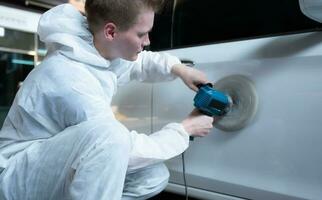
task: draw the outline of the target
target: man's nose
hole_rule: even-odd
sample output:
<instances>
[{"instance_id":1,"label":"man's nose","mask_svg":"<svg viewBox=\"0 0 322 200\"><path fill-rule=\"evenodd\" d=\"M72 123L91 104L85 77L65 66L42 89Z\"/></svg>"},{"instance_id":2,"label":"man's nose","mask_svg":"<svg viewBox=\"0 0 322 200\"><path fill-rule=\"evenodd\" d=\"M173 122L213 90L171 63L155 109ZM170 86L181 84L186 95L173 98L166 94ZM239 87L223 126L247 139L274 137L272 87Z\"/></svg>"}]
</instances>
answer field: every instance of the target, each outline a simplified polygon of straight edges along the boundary
<instances>
[{"instance_id":1,"label":"man's nose","mask_svg":"<svg viewBox=\"0 0 322 200\"><path fill-rule=\"evenodd\" d=\"M144 38L143 45L144 46L149 46L150 45L150 41L148 33Z\"/></svg>"}]
</instances>

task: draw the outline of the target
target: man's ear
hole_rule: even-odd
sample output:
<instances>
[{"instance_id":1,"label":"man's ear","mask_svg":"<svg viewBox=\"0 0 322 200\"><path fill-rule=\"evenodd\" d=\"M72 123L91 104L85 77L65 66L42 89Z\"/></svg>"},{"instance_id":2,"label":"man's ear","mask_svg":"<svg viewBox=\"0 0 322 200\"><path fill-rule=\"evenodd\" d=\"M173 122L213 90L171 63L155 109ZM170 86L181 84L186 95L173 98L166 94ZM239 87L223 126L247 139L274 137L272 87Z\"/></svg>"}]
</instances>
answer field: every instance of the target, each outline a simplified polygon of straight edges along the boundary
<instances>
[{"instance_id":1,"label":"man's ear","mask_svg":"<svg viewBox=\"0 0 322 200\"><path fill-rule=\"evenodd\" d=\"M116 29L116 25L114 23L108 22L110 23L105 24L104 29L104 35L106 39L113 40L115 35Z\"/></svg>"}]
</instances>

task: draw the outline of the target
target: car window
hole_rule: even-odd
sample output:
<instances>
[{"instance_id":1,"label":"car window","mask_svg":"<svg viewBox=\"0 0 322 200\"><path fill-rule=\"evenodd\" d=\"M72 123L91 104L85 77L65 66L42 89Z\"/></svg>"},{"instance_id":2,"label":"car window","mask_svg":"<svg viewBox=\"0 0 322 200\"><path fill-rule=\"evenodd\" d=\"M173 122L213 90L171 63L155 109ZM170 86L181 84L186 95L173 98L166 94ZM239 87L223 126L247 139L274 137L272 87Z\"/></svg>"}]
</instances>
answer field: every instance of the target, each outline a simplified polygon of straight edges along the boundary
<instances>
[{"instance_id":1,"label":"car window","mask_svg":"<svg viewBox=\"0 0 322 200\"><path fill-rule=\"evenodd\" d=\"M34 67L34 56L18 53L10 52L6 52L0 51L0 108L9 107L12 103L17 91L24 80L28 74ZM1 120L0 123L1 126Z\"/></svg>"},{"instance_id":2,"label":"car window","mask_svg":"<svg viewBox=\"0 0 322 200\"><path fill-rule=\"evenodd\" d=\"M298 0L228 0L224 1L214 0L177 0L174 11L172 35L170 38L162 38L163 35L169 35L169 29L161 30L157 27L158 32L154 34L153 43L163 43L161 44L154 44L155 50L166 48L177 48L191 46L201 45L220 42L278 35L302 32L314 30L321 30L322 24L314 21L302 14ZM161 20L155 22L155 27L159 26Z\"/></svg>"},{"instance_id":3,"label":"car window","mask_svg":"<svg viewBox=\"0 0 322 200\"><path fill-rule=\"evenodd\" d=\"M154 25L152 30L150 34L150 38L151 42L150 49L153 50L158 50L167 49L171 48L172 35L171 34L172 30L173 10L174 4L174 0L166 0L163 9L158 13L155 16Z\"/></svg>"},{"instance_id":4,"label":"car window","mask_svg":"<svg viewBox=\"0 0 322 200\"><path fill-rule=\"evenodd\" d=\"M20 50L33 51L35 47L34 44L34 34L32 33L14 30L8 29L4 29L4 33L3 36L0 37L0 44L1 48L18 49Z\"/></svg>"}]
</instances>

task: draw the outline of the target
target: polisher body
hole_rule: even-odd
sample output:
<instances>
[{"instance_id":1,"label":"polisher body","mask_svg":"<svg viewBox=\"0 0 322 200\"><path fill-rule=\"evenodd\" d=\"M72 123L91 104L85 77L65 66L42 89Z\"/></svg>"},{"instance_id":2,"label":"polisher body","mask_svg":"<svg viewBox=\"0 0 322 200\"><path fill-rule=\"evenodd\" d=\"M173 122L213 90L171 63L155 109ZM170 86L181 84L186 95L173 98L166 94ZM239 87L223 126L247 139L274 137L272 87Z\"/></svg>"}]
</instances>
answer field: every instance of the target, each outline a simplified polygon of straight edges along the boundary
<instances>
[{"instance_id":1,"label":"polisher body","mask_svg":"<svg viewBox=\"0 0 322 200\"><path fill-rule=\"evenodd\" d=\"M194 98L194 106L203 113L209 116L222 116L229 112L231 105L232 107L232 102L230 97L224 93L220 91L216 90L212 87L212 84L207 84L200 86L198 91Z\"/></svg>"}]
</instances>

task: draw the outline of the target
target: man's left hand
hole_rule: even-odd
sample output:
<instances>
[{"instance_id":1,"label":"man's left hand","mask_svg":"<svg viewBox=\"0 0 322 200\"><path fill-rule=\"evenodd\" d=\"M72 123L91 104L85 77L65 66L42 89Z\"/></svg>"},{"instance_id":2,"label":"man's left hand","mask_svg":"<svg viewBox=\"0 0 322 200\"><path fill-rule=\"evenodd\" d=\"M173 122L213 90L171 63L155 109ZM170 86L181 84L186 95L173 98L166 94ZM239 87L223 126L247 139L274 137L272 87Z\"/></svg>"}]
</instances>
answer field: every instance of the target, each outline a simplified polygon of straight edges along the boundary
<instances>
[{"instance_id":1,"label":"man's left hand","mask_svg":"<svg viewBox=\"0 0 322 200\"><path fill-rule=\"evenodd\" d=\"M187 65L181 64L177 64L173 66L171 72L181 78L184 83L191 89L195 91L198 91L198 89L197 85L200 84L204 84L209 83L209 81L204 73L194 68L186 66Z\"/></svg>"}]
</instances>

